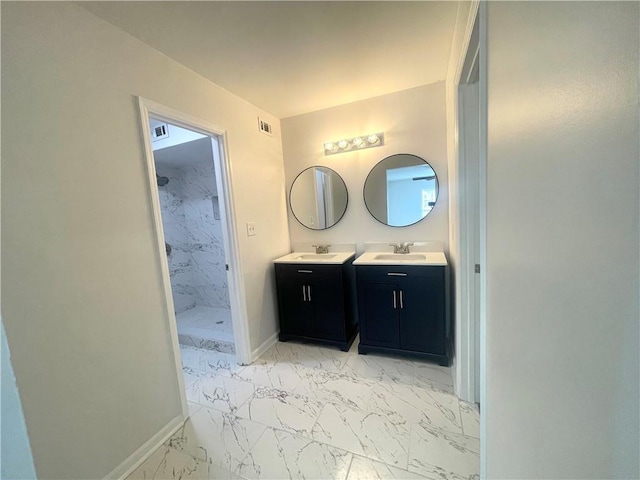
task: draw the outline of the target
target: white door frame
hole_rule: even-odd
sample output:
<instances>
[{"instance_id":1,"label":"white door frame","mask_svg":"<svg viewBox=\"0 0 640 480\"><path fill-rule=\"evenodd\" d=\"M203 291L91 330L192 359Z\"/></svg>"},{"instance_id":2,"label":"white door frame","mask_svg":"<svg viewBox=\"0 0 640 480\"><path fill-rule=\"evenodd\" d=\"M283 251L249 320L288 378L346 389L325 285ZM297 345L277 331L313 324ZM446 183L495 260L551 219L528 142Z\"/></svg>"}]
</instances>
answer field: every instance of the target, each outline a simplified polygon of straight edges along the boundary
<instances>
[{"instance_id":1,"label":"white door frame","mask_svg":"<svg viewBox=\"0 0 640 480\"><path fill-rule=\"evenodd\" d=\"M457 353L462 357L460 365L462 379L459 394L462 399L480 403L480 478L486 478L487 472L486 454L487 434L486 402L487 310L487 109L487 3L474 0L467 21L461 57L458 63L454 85L454 96L456 143L456 165L458 188L460 193L458 225L459 230L459 270L456 279L456 293L457 311L461 318L460 324L463 348ZM473 181L477 182L477 197L473 200L465 197L465 184L469 179L465 171L468 166L463 145L464 125L462 118L463 101L460 97L460 85L467 83L474 69L471 61L464 60L475 59L479 68L477 104L478 110L478 142L477 163L473 168ZM480 273L474 273L475 262L480 264ZM477 210L471 208L474 201L478 201ZM476 25L476 38L472 39L472 34Z\"/></svg>"},{"instance_id":2,"label":"white door frame","mask_svg":"<svg viewBox=\"0 0 640 480\"><path fill-rule=\"evenodd\" d=\"M229 288L230 305L236 353L236 357L239 364L248 364L252 361L248 328L248 320L236 225L233 190L231 178L231 166L229 161L227 135L225 130L200 119L183 113L142 97L138 98L145 153L148 182L148 192L151 202L158 257L161 269L167 315L183 404L183 413L188 417L188 409L184 392L184 386L176 320L173 302L168 263L165 251L164 236L150 131L149 116L217 139L218 152L214 152L214 163L218 189L226 259L228 266L227 277Z\"/></svg>"},{"instance_id":3,"label":"white door frame","mask_svg":"<svg viewBox=\"0 0 640 480\"><path fill-rule=\"evenodd\" d=\"M477 357L475 349L475 333L477 316L472 315L473 311L474 291L469 287L473 285L475 260L470 254L474 249L473 240L476 235L471 232L473 212L470 211L466 185L468 181L465 142L465 127L463 119L464 101L460 87L467 83L472 70L473 58L477 57L476 46L476 37L472 39L481 1L475 0L471 4L465 24L460 57L456 66L453 85L453 97L455 140L455 180L458 194L457 211L453 217L456 223L453 227L458 232L457 237L458 266L455 277L456 322L459 327L456 331L456 360L457 380L456 384L458 396L463 400L470 402L479 402L475 395L476 383L480 381L476 376L475 364Z\"/></svg>"},{"instance_id":4,"label":"white door frame","mask_svg":"<svg viewBox=\"0 0 640 480\"><path fill-rule=\"evenodd\" d=\"M481 408L480 417L480 440L482 452L480 458L480 478L487 478L487 375L486 367L487 349L487 325L488 321L487 312L488 295L487 272L487 203L488 181L487 169L488 163L488 93L488 25L487 2L482 2L479 9L479 62L480 67L479 78L479 109L480 113L479 124L479 198L480 202L479 209L479 250L481 269L479 281L480 285L479 294L480 298L479 303L479 340L480 350L479 354L480 362L479 374L480 390L480 404L486 408Z\"/></svg>"}]
</instances>

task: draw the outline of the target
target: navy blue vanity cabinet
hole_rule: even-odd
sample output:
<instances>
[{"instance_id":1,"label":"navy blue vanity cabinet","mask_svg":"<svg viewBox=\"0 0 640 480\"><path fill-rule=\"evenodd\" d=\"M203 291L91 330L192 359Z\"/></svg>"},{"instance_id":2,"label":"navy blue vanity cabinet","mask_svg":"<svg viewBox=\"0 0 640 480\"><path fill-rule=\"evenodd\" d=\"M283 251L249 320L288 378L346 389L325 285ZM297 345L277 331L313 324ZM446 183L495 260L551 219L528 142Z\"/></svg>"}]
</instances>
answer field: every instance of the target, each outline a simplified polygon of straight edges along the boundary
<instances>
[{"instance_id":1,"label":"navy blue vanity cabinet","mask_svg":"<svg viewBox=\"0 0 640 480\"><path fill-rule=\"evenodd\" d=\"M446 293L445 284L446 266L410 266L404 267L388 266L356 265L360 336L359 353L383 352L418 356L438 361L440 365L448 366L449 362L446 346Z\"/></svg>"},{"instance_id":2,"label":"navy blue vanity cabinet","mask_svg":"<svg viewBox=\"0 0 640 480\"><path fill-rule=\"evenodd\" d=\"M279 338L281 341L296 340L336 346L347 352L357 333L357 317L354 310L355 300L355 274L352 259L343 264L296 264L276 263L275 268L280 328Z\"/></svg>"}]
</instances>

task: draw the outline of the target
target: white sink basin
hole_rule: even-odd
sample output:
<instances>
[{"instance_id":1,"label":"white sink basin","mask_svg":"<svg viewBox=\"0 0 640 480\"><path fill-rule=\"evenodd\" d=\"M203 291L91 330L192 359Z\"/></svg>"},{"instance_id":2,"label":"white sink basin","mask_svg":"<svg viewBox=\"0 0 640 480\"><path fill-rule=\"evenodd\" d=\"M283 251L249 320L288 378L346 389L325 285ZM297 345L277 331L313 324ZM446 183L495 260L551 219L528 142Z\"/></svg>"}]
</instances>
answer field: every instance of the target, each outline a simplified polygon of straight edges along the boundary
<instances>
[{"instance_id":1,"label":"white sink basin","mask_svg":"<svg viewBox=\"0 0 640 480\"><path fill-rule=\"evenodd\" d=\"M336 257L336 254L319 254L310 253L306 254L302 254L295 258L297 259L308 260L327 260L332 259Z\"/></svg>"},{"instance_id":2,"label":"white sink basin","mask_svg":"<svg viewBox=\"0 0 640 480\"><path fill-rule=\"evenodd\" d=\"M373 258L376 260L390 261L399 262L403 262L426 261L426 254L420 254L414 253L416 254L378 254Z\"/></svg>"},{"instance_id":3,"label":"white sink basin","mask_svg":"<svg viewBox=\"0 0 640 480\"><path fill-rule=\"evenodd\" d=\"M412 265L419 266L447 266L447 261L443 252L419 252L404 254L397 254L386 252L379 252L366 252L361 255L354 261L354 265L384 265L388 266L399 265L408 266Z\"/></svg>"},{"instance_id":4,"label":"white sink basin","mask_svg":"<svg viewBox=\"0 0 640 480\"><path fill-rule=\"evenodd\" d=\"M338 251L325 254L318 254L306 251L308 252L294 252L274 260L275 263L314 264L343 264L354 256L356 252L342 252Z\"/></svg>"}]
</instances>

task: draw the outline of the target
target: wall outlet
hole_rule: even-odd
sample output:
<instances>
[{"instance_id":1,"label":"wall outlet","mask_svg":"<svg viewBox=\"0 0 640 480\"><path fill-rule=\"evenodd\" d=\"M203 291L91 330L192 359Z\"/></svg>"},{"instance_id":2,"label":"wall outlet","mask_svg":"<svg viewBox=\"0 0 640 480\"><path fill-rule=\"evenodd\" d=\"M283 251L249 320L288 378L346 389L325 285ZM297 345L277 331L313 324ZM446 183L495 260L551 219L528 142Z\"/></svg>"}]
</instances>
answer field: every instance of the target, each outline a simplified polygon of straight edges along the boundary
<instances>
[{"instance_id":1,"label":"wall outlet","mask_svg":"<svg viewBox=\"0 0 640 480\"><path fill-rule=\"evenodd\" d=\"M246 226L247 230L247 236L255 236L256 234L256 226L254 222L247 222Z\"/></svg>"}]
</instances>

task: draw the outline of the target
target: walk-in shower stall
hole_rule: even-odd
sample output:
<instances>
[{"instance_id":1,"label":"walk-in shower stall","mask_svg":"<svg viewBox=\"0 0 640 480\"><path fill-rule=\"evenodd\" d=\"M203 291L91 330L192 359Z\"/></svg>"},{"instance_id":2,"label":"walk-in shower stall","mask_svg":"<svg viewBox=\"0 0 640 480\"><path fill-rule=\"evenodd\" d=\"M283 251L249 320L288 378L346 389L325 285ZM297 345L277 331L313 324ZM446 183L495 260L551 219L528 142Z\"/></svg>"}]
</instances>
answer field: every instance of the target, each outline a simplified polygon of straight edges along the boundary
<instances>
[{"instance_id":1,"label":"walk-in shower stall","mask_svg":"<svg viewBox=\"0 0 640 480\"><path fill-rule=\"evenodd\" d=\"M154 144L154 155L161 212L179 340L180 344L234 353L234 344L228 288L222 225L214 167L214 148L216 139L196 134L196 138L174 145L168 142ZM178 127L168 126L171 131L178 131Z\"/></svg>"}]
</instances>

